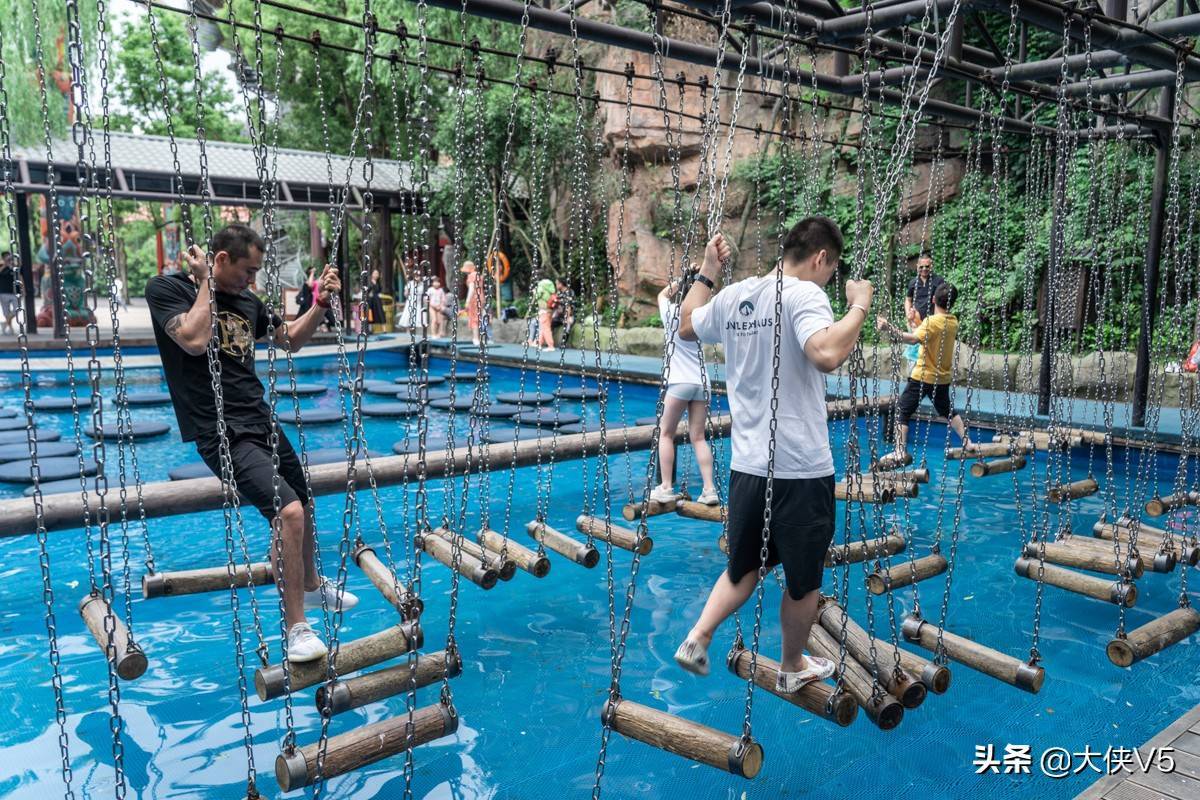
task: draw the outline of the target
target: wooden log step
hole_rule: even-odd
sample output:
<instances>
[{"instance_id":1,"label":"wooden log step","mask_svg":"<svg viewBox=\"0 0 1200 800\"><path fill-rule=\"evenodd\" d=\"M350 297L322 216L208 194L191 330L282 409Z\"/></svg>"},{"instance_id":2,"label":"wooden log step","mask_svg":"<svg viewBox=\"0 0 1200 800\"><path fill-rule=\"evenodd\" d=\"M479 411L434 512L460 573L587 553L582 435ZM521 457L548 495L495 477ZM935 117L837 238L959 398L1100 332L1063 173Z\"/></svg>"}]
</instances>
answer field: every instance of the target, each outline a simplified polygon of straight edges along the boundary
<instances>
[{"instance_id":1,"label":"wooden log step","mask_svg":"<svg viewBox=\"0 0 1200 800\"><path fill-rule=\"evenodd\" d=\"M1143 523L1138 526L1138 537L1139 549L1144 545L1149 545L1148 549L1160 551L1165 541L1169 541L1176 554L1176 561L1195 567L1200 561L1200 546L1193 544L1182 536L1174 535L1167 539L1165 530L1149 526ZM1106 522L1102 519L1093 525L1093 533L1097 538L1109 540L1117 538L1126 543L1129 539L1132 522L1128 517L1121 517L1116 524ZM1157 572L1163 571L1157 563L1150 568ZM1160 553L1155 553L1156 559ZM1123 525L1122 520L1128 521Z\"/></svg>"},{"instance_id":2,"label":"wooden log step","mask_svg":"<svg viewBox=\"0 0 1200 800\"><path fill-rule=\"evenodd\" d=\"M886 482L892 481L904 483L909 483L928 484L930 479L930 472L928 468L923 467L914 469L904 470L897 469L897 470L869 473L862 473L863 476L873 475L874 480Z\"/></svg>"},{"instance_id":3,"label":"wooden log step","mask_svg":"<svg viewBox=\"0 0 1200 800\"><path fill-rule=\"evenodd\" d=\"M389 604L399 611L403 620L418 619L423 610L423 600L411 591L410 587L401 583L389 567L385 565L370 545L362 543L353 552L353 558L356 564Z\"/></svg>"},{"instance_id":4,"label":"wooden log step","mask_svg":"<svg viewBox=\"0 0 1200 800\"><path fill-rule=\"evenodd\" d=\"M115 614L107 600L99 592L91 592L80 600L78 609L83 621L102 652L120 678L124 680L133 680L144 674L148 666L148 660L139 645L132 641L129 629L121 618ZM111 634L112 652L109 652L110 634L106 627L106 619L111 624L112 630Z\"/></svg>"},{"instance_id":5,"label":"wooden log step","mask_svg":"<svg viewBox=\"0 0 1200 800\"><path fill-rule=\"evenodd\" d=\"M365 637L340 644L337 652L335 677L346 675L404 654L423 645L423 632L417 620L401 623ZM328 678L328 664L326 658L315 661L289 664L290 690L295 692L323 682ZM258 699L265 701L282 696L285 691L285 675L283 665L270 665L256 670L253 678Z\"/></svg>"},{"instance_id":6,"label":"wooden log step","mask_svg":"<svg viewBox=\"0 0 1200 800\"><path fill-rule=\"evenodd\" d=\"M919 678L928 690L936 694L943 694L949 689L952 675L948 667L938 664L912 652L896 646L887 641L876 639L875 644L881 660L885 663L894 663L895 653L899 654L901 667L911 674ZM832 598L822 596L819 609L818 621L836 640L840 640L842 609Z\"/></svg>"},{"instance_id":7,"label":"wooden log step","mask_svg":"<svg viewBox=\"0 0 1200 800\"><path fill-rule=\"evenodd\" d=\"M963 447L948 448L945 454L946 460L961 460L975 458L1009 457L1013 455L1027 455L1033 452L1033 444L1026 442L1017 442L1013 447L1004 442L993 442L991 443L975 443L970 452L965 452Z\"/></svg>"},{"instance_id":8,"label":"wooden log step","mask_svg":"<svg viewBox=\"0 0 1200 800\"><path fill-rule=\"evenodd\" d=\"M846 646L848 654L869 672L875 675L883 687L907 709L917 708L925 701L928 687L914 675L905 670L902 663L898 673L896 668L895 649L872 636L848 615L844 620ZM840 608L832 609L823 606L818 617L821 625L834 640L840 642L843 628L843 616ZM875 660L872 666L871 653L873 643L875 647Z\"/></svg>"},{"instance_id":9,"label":"wooden log step","mask_svg":"<svg viewBox=\"0 0 1200 800\"><path fill-rule=\"evenodd\" d=\"M1043 548L1045 562L1061 566L1114 575L1122 575L1128 570L1132 578L1136 579L1142 576L1144 569L1140 559L1123 557L1118 564L1111 549L1102 548L1097 549L1085 545L1086 539L1078 543L1074 541L1076 537L1043 544L1032 542L1026 543L1023 553L1026 558L1036 561Z\"/></svg>"},{"instance_id":10,"label":"wooden log step","mask_svg":"<svg viewBox=\"0 0 1200 800\"><path fill-rule=\"evenodd\" d=\"M853 402L848 398L826 401L827 419L846 418L853 410L857 415L878 414L891 408L896 403L896 395L881 395L876 398L857 398Z\"/></svg>"},{"instance_id":11,"label":"wooden log step","mask_svg":"<svg viewBox=\"0 0 1200 800\"><path fill-rule=\"evenodd\" d=\"M1033 694L1039 693L1045 677L1044 669L987 647L979 643L943 629L941 636L943 651L947 658L996 679ZM902 632L907 640L935 653L939 639L937 626L927 621L909 616L902 625Z\"/></svg>"},{"instance_id":12,"label":"wooden log step","mask_svg":"<svg viewBox=\"0 0 1200 800\"><path fill-rule=\"evenodd\" d=\"M893 533L886 536L845 544L831 544L825 555L825 567L832 567L844 564L857 563L873 558L880 558L886 555L893 555L904 550L906 545L904 537L898 533Z\"/></svg>"},{"instance_id":13,"label":"wooden log step","mask_svg":"<svg viewBox=\"0 0 1200 800\"><path fill-rule=\"evenodd\" d=\"M445 528L439 527L432 530L433 534L452 544L457 543L461 550L476 559L484 566L495 569L500 580L505 581L511 580L515 574L517 566L514 560L508 557L502 558L488 550L478 543Z\"/></svg>"},{"instance_id":14,"label":"wooden log step","mask_svg":"<svg viewBox=\"0 0 1200 800\"><path fill-rule=\"evenodd\" d=\"M720 523L723 521L722 515L726 512L726 506L704 504L694 501L687 500L678 502L676 510L679 515L688 518Z\"/></svg>"},{"instance_id":15,"label":"wooden log step","mask_svg":"<svg viewBox=\"0 0 1200 800\"><path fill-rule=\"evenodd\" d=\"M1118 666L1127 667L1161 651L1200 630L1200 612L1191 607L1180 607L1127 633L1126 638L1115 638L1106 646L1106 653L1112 663Z\"/></svg>"},{"instance_id":16,"label":"wooden log step","mask_svg":"<svg viewBox=\"0 0 1200 800\"><path fill-rule=\"evenodd\" d=\"M1062 589L1103 601L1133 607L1138 595L1136 584L1110 580L1088 575L1050 564L1045 564L1042 569L1042 578L1045 583ZM1019 576L1038 581L1039 563L1037 559L1023 556L1015 562L1015 571Z\"/></svg>"},{"instance_id":17,"label":"wooden log step","mask_svg":"<svg viewBox=\"0 0 1200 800\"><path fill-rule=\"evenodd\" d=\"M1098 490L1098 483L1095 478L1089 477L1080 480L1052 487L1048 490L1047 497L1048 501L1057 503L1068 502L1095 494Z\"/></svg>"},{"instance_id":18,"label":"wooden log step","mask_svg":"<svg viewBox=\"0 0 1200 800\"><path fill-rule=\"evenodd\" d=\"M653 548L653 539L647 534L639 540L638 531L617 525L600 517L584 514L580 514L576 520L576 529L582 533L610 543L614 546L644 555L649 554Z\"/></svg>"},{"instance_id":19,"label":"wooden log step","mask_svg":"<svg viewBox=\"0 0 1200 800\"><path fill-rule=\"evenodd\" d=\"M541 522L535 520L527 523L526 528L529 535L544 546L589 569L594 567L599 563L600 557L599 551L592 545L578 541Z\"/></svg>"},{"instance_id":20,"label":"wooden log step","mask_svg":"<svg viewBox=\"0 0 1200 800\"><path fill-rule=\"evenodd\" d=\"M454 733L457 729L458 717L454 709L439 703L416 710L411 716L412 727L410 731L410 715L402 714L360 727L327 739L320 777L327 779L341 775ZM320 743L315 742L295 750L291 754L283 753L276 757L275 772L280 788L285 792L310 785L317 781L317 762Z\"/></svg>"},{"instance_id":21,"label":"wooden log step","mask_svg":"<svg viewBox=\"0 0 1200 800\"><path fill-rule=\"evenodd\" d=\"M462 665L461 657L455 649L447 659L447 651L443 650L418 656L412 663L405 663L350 678L341 679L319 686L315 694L316 707L322 716L330 717L398 694L410 692L441 681L447 677L456 677L461 673Z\"/></svg>"},{"instance_id":22,"label":"wooden log step","mask_svg":"<svg viewBox=\"0 0 1200 800\"><path fill-rule=\"evenodd\" d=\"M760 654L754 659L755 671L754 680L756 686L821 718L831 721L841 727L848 727L858 715L858 704L848 693L838 693L834 687L828 683L815 681L807 684L795 692L780 692L776 687L779 663ZM736 647L728 654L727 665L731 671L743 679L748 679L751 662L751 651L742 647Z\"/></svg>"},{"instance_id":23,"label":"wooden log step","mask_svg":"<svg viewBox=\"0 0 1200 800\"><path fill-rule=\"evenodd\" d=\"M650 745L693 761L709 765L741 777L754 778L760 770L763 760L763 750L757 742L744 742L741 738L689 720L624 699L619 698L605 704L601 712L602 720L613 730L627 737Z\"/></svg>"},{"instance_id":24,"label":"wooden log step","mask_svg":"<svg viewBox=\"0 0 1200 800\"><path fill-rule=\"evenodd\" d=\"M893 485L868 481L859 482L855 481L841 481L835 484L835 499L841 501L849 501L872 504L884 504L893 502L896 494Z\"/></svg>"},{"instance_id":25,"label":"wooden log step","mask_svg":"<svg viewBox=\"0 0 1200 800\"><path fill-rule=\"evenodd\" d=\"M891 490L894 497L914 498L918 496L919 490L919 485L916 481L897 477L898 473L863 473L856 479L850 479L846 481L847 489L859 482L864 487L869 486L877 490L881 488Z\"/></svg>"},{"instance_id":26,"label":"wooden log step","mask_svg":"<svg viewBox=\"0 0 1200 800\"><path fill-rule=\"evenodd\" d=\"M971 465L970 470L972 476L978 478L986 477L991 475L1005 473L1023 469L1027 463L1026 456L1018 455L1010 458L1001 458L988 461L984 460L976 461Z\"/></svg>"},{"instance_id":27,"label":"wooden log step","mask_svg":"<svg viewBox=\"0 0 1200 800\"><path fill-rule=\"evenodd\" d=\"M919 581L944 573L948 566L947 559L939 553L932 553L912 561L893 564L887 569L878 569L867 576L867 587L872 594L881 595L888 591L907 586Z\"/></svg>"},{"instance_id":28,"label":"wooden log step","mask_svg":"<svg viewBox=\"0 0 1200 800\"><path fill-rule=\"evenodd\" d=\"M489 565L485 565L481 560L460 549L458 554L457 569L454 554L454 544L430 532L417 537L417 544L428 554L448 568L454 570L483 589L489 590L495 586L499 577L498 570Z\"/></svg>"},{"instance_id":29,"label":"wooden log step","mask_svg":"<svg viewBox=\"0 0 1200 800\"><path fill-rule=\"evenodd\" d=\"M245 564L235 565L232 577L227 566L168 572L149 573L142 576L141 582L143 597L149 599L166 596L176 596L226 590L232 585L242 589L249 585L259 586L274 583L274 575L269 562L252 562L248 570Z\"/></svg>"},{"instance_id":30,"label":"wooden log step","mask_svg":"<svg viewBox=\"0 0 1200 800\"><path fill-rule=\"evenodd\" d=\"M1008 434L997 434L992 441L1006 444L1015 438L1020 443L1028 445L1038 450L1044 451L1052 449L1060 450L1082 446L1085 439L1083 430L1075 428L1057 428L1053 432L1045 430L1028 431L1022 431L1015 437ZM1099 442L1103 442L1102 434Z\"/></svg>"},{"instance_id":31,"label":"wooden log step","mask_svg":"<svg viewBox=\"0 0 1200 800\"><path fill-rule=\"evenodd\" d=\"M1176 552L1164 553L1155 551L1156 544L1152 539L1138 544L1137 557L1133 559L1140 566L1133 571L1135 577L1139 577L1147 571L1163 573L1174 571L1177 561ZM1061 541L1089 551L1105 553L1110 561L1115 564L1113 541L1090 537L1072 536ZM1116 544L1122 563L1129 559L1128 539L1121 539Z\"/></svg>"},{"instance_id":32,"label":"wooden log step","mask_svg":"<svg viewBox=\"0 0 1200 800\"><path fill-rule=\"evenodd\" d=\"M544 577L550 572L551 562L548 557L528 548L523 545L492 530L484 529L479 532L479 540L489 551L498 555L502 554L516 563L517 567L538 578Z\"/></svg>"},{"instance_id":33,"label":"wooden log step","mask_svg":"<svg viewBox=\"0 0 1200 800\"><path fill-rule=\"evenodd\" d=\"M865 711L873 723L882 730L892 730L903 720L904 708L900 701L882 689L874 698L872 690L874 683L872 676L864 667L852 658L845 658L843 678L845 687ZM809 649L816 655L838 662L840 649L838 642L821 625L814 625L810 631L809 640Z\"/></svg>"},{"instance_id":34,"label":"wooden log step","mask_svg":"<svg viewBox=\"0 0 1200 800\"><path fill-rule=\"evenodd\" d=\"M1200 505L1200 492L1194 491L1170 494L1164 497L1154 497L1145 504L1145 510L1148 515L1154 517L1162 516L1170 511L1188 506L1195 506Z\"/></svg>"},{"instance_id":35,"label":"wooden log step","mask_svg":"<svg viewBox=\"0 0 1200 800\"><path fill-rule=\"evenodd\" d=\"M894 470L903 466L907 466L913 464L913 457L911 453L905 452L902 456L894 452L885 454L872 463L870 467L870 471L875 472Z\"/></svg>"},{"instance_id":36,"label":"wooden log step","mask_svg":"<svg viewBox=\"0 0 1200 800\"><path fill-rule=\"evenodd\" d=\"M692 500L690 494L686 489L681 491L677 500L669 503L665 503L649 500L644 504L640 502L626 504L622 510L622 516L626 521L631 522L638 520L645 516L654 516L676 512L679 500Z\"/></svg>"}]
</instances>

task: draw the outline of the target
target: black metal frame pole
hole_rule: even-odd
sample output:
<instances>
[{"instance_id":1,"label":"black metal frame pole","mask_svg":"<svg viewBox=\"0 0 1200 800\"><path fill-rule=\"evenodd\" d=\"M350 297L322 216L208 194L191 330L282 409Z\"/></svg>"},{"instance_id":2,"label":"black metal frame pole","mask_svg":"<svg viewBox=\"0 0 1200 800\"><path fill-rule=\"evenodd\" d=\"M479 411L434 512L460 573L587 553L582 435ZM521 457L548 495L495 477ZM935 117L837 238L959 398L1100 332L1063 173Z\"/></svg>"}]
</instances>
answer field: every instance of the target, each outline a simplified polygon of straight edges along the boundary
<instances>
[{"instance_id":1,"label":"black metal frame pole","mask_svg":"<svg viewBox=\"0 0 1200 800\"><path fill-rule=\"evenodd\" d=\"M1155 136L1156 150L1155 173L1143 278L1143 297L1140 332L1137 348L1132 403L1132 425L1139 428L1145 425L1151 363L1150 353L1158 300L1159 266L1161 258L1171 143L1170 134ZM1175 90L1173 86L1162 89L1158 111L1169 119L1174 116Z\"/></svg>"},{"instance_id":2,"label":"black metal frame pole","mask_svg":"<svg viewBox=\"0 0 1200 800\"><path fill-rule=\"evenodd\" d=\"M34 291L33 278L33 257L30 233L30 218L27 193L15 192L17 235L17 246L19 255L24 297L25 325L27 334L37 334L37 311L36 304L37 296Z\"/></svg>"},{"instance_id":3,"label":"black metal frame pole","mask_svg":"<svg viewBox=\"0 0 1200 800\"><path fill-rule=\"evenodd\" d=\"M338 273L341 279L341 303L343 311L343 319L344 331L353 332L353 308L351 302L351 286L352 278L347 271L349 247L348 238L349 240L348 226L343 222L341 234L338 238L335 253L335 260ZM349 209L343 213L350 214Z\"/></svg>"},{"instance_id":4,"label":"black metal frame pole","mask_svg":"<svg viewBox=\"0 0 1200 800\"><path fill-rule=\"evenodd\" d=\"M1055 177L1051 200L1053 204L1051 222L1042 324L1041 358L1039 376L1038 413L1047 416L1050 412L1051 393L1053 378L1053 347L1057 322L1055 290L1062 254L1062 216L1065 212L1067 175L1070 160L1066 153L1055 152Z\"/></svg>"}]
</instances>

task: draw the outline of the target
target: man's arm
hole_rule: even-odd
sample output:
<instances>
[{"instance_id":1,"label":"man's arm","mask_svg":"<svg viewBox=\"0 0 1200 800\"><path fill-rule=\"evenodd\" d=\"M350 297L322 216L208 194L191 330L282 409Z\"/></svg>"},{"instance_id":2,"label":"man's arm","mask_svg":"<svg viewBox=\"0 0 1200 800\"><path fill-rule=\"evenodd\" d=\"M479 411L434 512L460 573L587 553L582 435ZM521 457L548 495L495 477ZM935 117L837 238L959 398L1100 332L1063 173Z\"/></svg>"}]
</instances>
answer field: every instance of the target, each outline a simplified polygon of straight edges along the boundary
<instances>
[{"instance_id":1,"label":"man's arm","mask_svg":"<svg viewBox=\"0 0 1200 800\"><path fill-rule=\"evenodd\" d=\"M699 337L695 333L692 323L692 313L709 302L713 295L714 289L698 278L692 284L681 305L678 335L685 341L698 341ZM731 256L731 249L721 233L717 233L706 246L704 260L698 275L715 284L720 277L721 264Z\"/></svg>"},{"instance_id":2,"label":"man's arm","mask_svg":"<svg viewBox=\"0 0 1200 800\"><path fill-rule=\"evenodd\" d=\"M910 345L919 343L920 339L916 333L905 331L892 324L884 316L879 316L877 319L878 330L889 334L893 339L898 340Z\"/></svg>"},{"instance_id":3,"label":"man's arm","mask_svg":"<svg viewBox=\"0 0 1200 800\"><path fill-rule=\"evenodd\" d=\"M313 335L323 320L327 311L331 306L331 296L342 289L336 267L327 264L319 279L317 298L313 305L302 315L293 321L284 323L279 334L279 345L290 352L297 352L310 342Z\"/></svg>"},{"instance_id":4,"label":"man's arm","mask_svg":"<svg viewBox=\"0 0 1200 800\"><path fill-rule=\"evenodd\" d=\"M874 289L868 280L846 282L845 293L849 309L842 319L809 336L804 345L804 351L811 363L823 372L829 373L839 368L849 356L858 340L863 325L867 318Z\"/></svg>"},{"instance_id":5,"label":"man's arm","mask_svg":"<svg viewBox=\"0 0 1200 800\"><path fill-rule=\"evenodd\" d=\"M202 355L207 348L211 335L210 295L208 282L209 268L205 254L194 244L183 256L195 280L198 289L196 299L189 310L174 315L162 322L163 328L167 335L187 353L194 356Z\"/></svg>"}]
</instances>

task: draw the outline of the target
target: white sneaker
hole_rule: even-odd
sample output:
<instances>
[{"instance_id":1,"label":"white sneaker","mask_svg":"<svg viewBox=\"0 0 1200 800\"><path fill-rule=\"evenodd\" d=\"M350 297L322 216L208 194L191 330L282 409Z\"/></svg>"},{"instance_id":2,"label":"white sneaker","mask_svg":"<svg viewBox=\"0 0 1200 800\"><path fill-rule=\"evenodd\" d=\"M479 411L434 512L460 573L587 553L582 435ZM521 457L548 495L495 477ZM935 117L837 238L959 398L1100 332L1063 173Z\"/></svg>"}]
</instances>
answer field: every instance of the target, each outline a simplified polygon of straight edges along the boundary
<instances>
[{"instance_id":1,"label":"white sneaker","mask_svg":"<svg viewBox=\"0 0 1200 800\"><path fill-rule=\"evenodd\" d=\"M677 663L685 670L700 676L707 676L710 671L707 649L694 640L686 639L679 647L674 656Z\"/></svg>"},{"instance_id":2,"label":"white sneaker","mask_svg":"<svg viewBox=\"0 0 1200 800\"><path fill-rule=\"evenodd\" d=\"M315 590L305 591L304 602L305 609L313 609L322 607L323 602L330 610L335 610L337 606L338 595L336 583L322 576L320 586ZM343 589L341 596L341 607L343 611L354 607L358 602L357 596L350 592Z\"/></svg>"},{"instance_id":3,"label":"white sneaker","mask_svg":"<svg viewBox=\"0 0 1200 800\"><path fill-rule=\"evenodd\" d=\"M701 493L697 499L697 502L704 505L712 506L716 506L720 504L720 500L717 492L714 488L713 490L706 490Z\"/></svg>"},{"instance_id":4,"label":"white sneaker","mask_svg":"<svg viewBox=\"0 0 1200 800\"><path fill-rule=\"evenodd\" d=\"M830 660L810 655L805 658L808 666L804 670L797 672L785 672L781 670L777 674L776 690L781 692L790 693L798 691L809 683L830 678L836 670L836 665Z\"/></svg>"},{"instance_id":5,"label":"white sneaker","mask_svg":"<svg viewBox=\"0 0 1200 800\"><path fill-rule=\"evenodd\" d=\"M311 662L327 655L328 651L325 645L307 622L295 623L288 631L287 640L287 657L290 662L299 663Z\"/></svg>"},{"instance_id":6,"label":"white sneaker","mask_svg":"<svg viewBox=\"0 0 1200 800\"><path fill-rule=\"evenodd\" d=\"M654 487L650 495L651 502L668 504L676 502L679 496L672 487L664 487L660 485Z\"/></svg>"}]
</instances>

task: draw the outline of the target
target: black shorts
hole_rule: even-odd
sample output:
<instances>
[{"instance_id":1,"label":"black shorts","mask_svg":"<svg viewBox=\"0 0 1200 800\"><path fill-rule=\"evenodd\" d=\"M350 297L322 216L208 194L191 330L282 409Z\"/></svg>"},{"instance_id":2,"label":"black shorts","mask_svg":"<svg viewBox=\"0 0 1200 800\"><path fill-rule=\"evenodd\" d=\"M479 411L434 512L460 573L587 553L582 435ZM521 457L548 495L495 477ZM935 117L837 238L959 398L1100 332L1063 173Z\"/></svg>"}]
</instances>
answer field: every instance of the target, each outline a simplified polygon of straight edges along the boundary
<instances>
[{"instance_id":1,"label":"black shorts","mask_svg":"<svg viewBox=\"0 0 1200 800\"><path fill-rule=\"evenodd\" d=\"M821 587L826 553L833 538L835 525L834 478L828 477L773 480L772 514L767 563L768 569L782 563L789 595L795 600ZM729 576L734 583L760 568L767 478L734 471L730 477L728 514Z\"/></svg>"},{"instance_id":2,"label":"black shorts","mask_svg":"<svg viewBox=\"0 0 1200 800\"><path fill-rule=\"evenodd\" d=\"M241 501L254 505L266 519L271 520L275 515L272 453L269 425L241 426L231 424L226 428L234 476ZM301 462L286 436L279 430L277 449L279 461L279 509L297 501L307 503L310 495ZM195 443L202 459L217 477L221 477L221 469L218 437L201 435Z\"/></svg>"},{"instance_id":3,"label":"black shorts","mask_svg":"<svg viewBox=\"0 0 1200 800\"><path fill-rule=\"evenodd\" d=\"M921 382L910 378L897 403L897 412L900 424L908 425L924 397L930 397L938 415L950 419L955 415L950 396L950 384L933 384Z\"/></svg>"}]
</instances>

